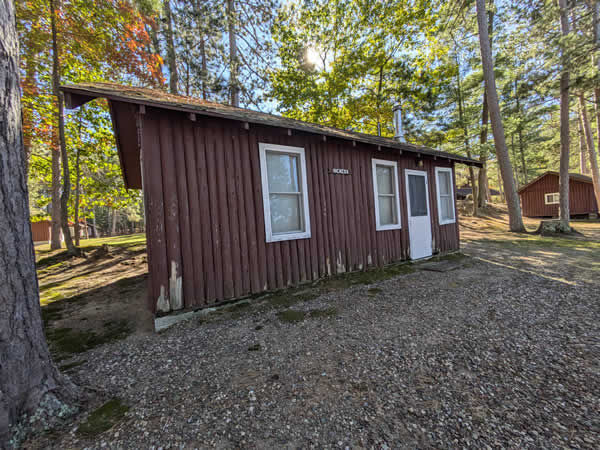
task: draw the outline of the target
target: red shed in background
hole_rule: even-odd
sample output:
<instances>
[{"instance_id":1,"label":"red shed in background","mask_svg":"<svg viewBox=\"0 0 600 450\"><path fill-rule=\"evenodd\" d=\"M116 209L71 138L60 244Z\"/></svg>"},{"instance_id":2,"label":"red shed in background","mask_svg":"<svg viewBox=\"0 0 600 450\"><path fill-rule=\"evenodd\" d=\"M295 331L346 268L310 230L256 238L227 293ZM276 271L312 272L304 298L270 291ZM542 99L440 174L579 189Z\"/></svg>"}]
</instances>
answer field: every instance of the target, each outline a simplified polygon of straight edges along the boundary
<instances>
[{"instance_id":1,"label":"red shed in background","mask_svg":"<svg viewBox=\"0 0 600 450\"><path fill-rule=\"evenodd\" d=\"M538 177L522 187L518 191L520 196L523 215L527 217L558 217L559 195L559 176L558 172L548 171ZM571 216L594 215L598 213L598 207L595 200L592 178L579 174L572 173L569 178L569 188L570 210Z\"/></svg>"}]
</instances>

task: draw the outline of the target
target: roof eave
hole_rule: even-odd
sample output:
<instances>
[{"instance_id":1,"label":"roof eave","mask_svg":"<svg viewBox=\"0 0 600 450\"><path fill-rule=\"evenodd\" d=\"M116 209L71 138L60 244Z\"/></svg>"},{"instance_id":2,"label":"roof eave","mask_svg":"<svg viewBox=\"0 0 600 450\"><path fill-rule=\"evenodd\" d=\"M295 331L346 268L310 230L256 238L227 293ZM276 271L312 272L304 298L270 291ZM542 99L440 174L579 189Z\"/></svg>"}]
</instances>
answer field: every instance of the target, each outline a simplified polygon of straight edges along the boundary
<instances>
[{"instance_id":1,"label":"roof eave","mask_svg":"<svg viewBox=\"0 0 600 450\"><path fill-rule=\"evenodd\" d=\"M97 98L105 98L109 100L143 105L156 108L206 115L212 117L246 122L266 126L272 126L282 128L282 126L270 123L264 120L247 118L233 118L227 114L205 109L200 106L191 106L184 104L174 104L160 101L154 102L150 100L141 98L135 98L125 95L115 95L100 89L94 89L89 87L81 88L74 85L61 85L60 89L65 93L65 106L69 109L73 109ZM418 156L425 155L480 168L484 167L482 162L469 158L429 149L414 149L400 143L392 145L388 142L376 144L360 136L346 137L324 130L314 130L309 125L303 126L296 124L287 124L283 127L298 131L321 135L333 138L359 142L369 145L378 145L385 148L409 152Z\"/></svg>"}]
</instances>

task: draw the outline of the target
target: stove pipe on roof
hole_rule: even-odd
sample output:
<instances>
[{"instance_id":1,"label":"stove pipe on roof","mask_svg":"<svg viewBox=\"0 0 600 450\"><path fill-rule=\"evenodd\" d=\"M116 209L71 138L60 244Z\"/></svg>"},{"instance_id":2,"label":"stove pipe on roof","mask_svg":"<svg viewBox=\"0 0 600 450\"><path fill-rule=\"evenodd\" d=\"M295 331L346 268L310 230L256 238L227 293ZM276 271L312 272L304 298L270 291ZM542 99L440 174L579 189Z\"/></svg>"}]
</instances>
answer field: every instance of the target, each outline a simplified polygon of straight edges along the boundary
<instances>
[{"instance_id":1,"label":"stove pipe on roof","mask_svg":"<svg viewBox=\"0 0 600 450\"><path fill-rule=\"evenodd\" d=\"M405 142L404 134L402 127L402 116L401 107L400 103L396 103L393 107L392 112L393 110L393 118L395 133L394 138L400 142Z\"/></svg>"}]
</instances>

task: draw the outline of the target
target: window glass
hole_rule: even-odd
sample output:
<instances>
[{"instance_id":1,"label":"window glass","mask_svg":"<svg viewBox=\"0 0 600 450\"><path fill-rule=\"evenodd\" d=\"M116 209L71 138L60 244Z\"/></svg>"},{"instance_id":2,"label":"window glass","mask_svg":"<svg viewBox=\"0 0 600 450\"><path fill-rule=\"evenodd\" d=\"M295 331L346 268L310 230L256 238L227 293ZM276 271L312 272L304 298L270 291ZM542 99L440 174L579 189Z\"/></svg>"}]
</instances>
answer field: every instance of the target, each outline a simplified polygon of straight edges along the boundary
<instances>
[{"instance_id":1,"label":"window glass","mask_svg":"<svg viewBox=\"0 0 600 450\"><path fill-rule=\"evenodd\" d=\"M427 203L426 194L425 177L422 176L409 174L408 177L410 204L410 212L412 217L423 216L427 216Z\"/></svg>"},{"instance_id":2,"label":"window glass","mask_svg":"<svg viewBox=\"0 0 600 450\"><path fill-rule=\"evenodd\" d=\"M270 203L272 230L273 234L295 232L303 231L302 221L301 219L302 215L301 196L296 194L270 194Z\"/></svg>"},{"instance_id":3,"label":"window glass","mask_svg":"<svg viewBox=\"0 0 600 450\"><path fill-rule=\"evenodd\" d=\"M299 184L298 180L299 176L298 169L298 156L274 152L266 152L267 164L267 169L269 188L269 192L273 193L280 192L299 192Z\"/></svg>"},{"instance_id":4,"label":"window glass","mask_svg":"<svg viewBox=\"0 0 600 450\"><path fill-rule=\"evenodd\" d=\"M388 166L384 166L378 165L376 169L377 176L378 192L379 195L386 194L394 194L393 183L393 176L392 167Z\"/></svg>"},{"instance_id":5,"label":"window glass","mask_svg":"<svg viewBox=\"0 0 600 450\"><path fill-rule=\"evenodd\" d=\"M440 195L444 196L445 195L449 195L450 191L450 176L449 172L441 171L439 172L438 173L438 180L440 191Z\"/></svg>"},{"instance_id":6,"label":"window glass","mask_svg":"<svg viewBox=\"0 0 600 450\"><path fill-rule=\"evenodd\" d=\"M388 225L397 223L395 216L395 210L394 203L395 199L394 196L379 196L378 200L379 206L379 213L380 225Z\"/></svg>"}]
</instances>

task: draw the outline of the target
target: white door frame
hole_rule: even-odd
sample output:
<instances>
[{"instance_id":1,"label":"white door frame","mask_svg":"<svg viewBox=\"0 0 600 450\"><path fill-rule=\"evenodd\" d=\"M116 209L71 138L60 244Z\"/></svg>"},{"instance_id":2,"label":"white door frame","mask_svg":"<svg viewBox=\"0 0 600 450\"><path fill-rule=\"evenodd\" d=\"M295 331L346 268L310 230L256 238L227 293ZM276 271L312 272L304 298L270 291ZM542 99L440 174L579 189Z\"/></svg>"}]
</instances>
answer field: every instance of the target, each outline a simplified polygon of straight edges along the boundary
<instances>
[{"instance_id":1,"label":"white door frame","mask_svg":"<svg viewBox=\"0 0 600 450\"><path fill-rule=\"evenodd\" d=\"M410 254L411 259L419 259L428 257L432 255L432 244L433 240L432 233L430 200L429 195L428 174L426 171L420 170L405 169L405 189L407 209L407 214L409 238ZM421 176L424 177L427 214L426 216L417 216L413 217L411 214L411 209L409 187L409 175Z\"/></svg>"}]
</instances>

